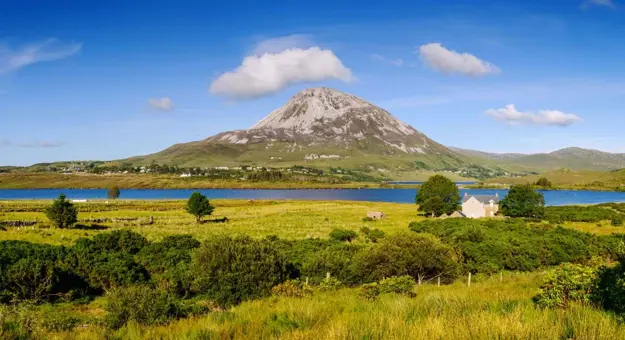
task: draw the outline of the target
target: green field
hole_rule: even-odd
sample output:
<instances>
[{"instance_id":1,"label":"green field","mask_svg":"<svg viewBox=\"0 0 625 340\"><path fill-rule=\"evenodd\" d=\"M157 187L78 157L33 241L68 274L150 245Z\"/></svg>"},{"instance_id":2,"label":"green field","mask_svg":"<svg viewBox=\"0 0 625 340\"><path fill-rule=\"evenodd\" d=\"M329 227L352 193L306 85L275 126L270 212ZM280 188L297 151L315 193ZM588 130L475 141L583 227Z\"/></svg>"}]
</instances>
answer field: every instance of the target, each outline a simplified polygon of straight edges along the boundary
<instances>
[{"instance_id":1,"label":"green field","mask_svg":"<svg viewBox=\"0 0 625 340\"><path fill-rule=\"evenodd\" d=\"M531 183L535 183L539 178L544 177L548 179L552 184L554 189L594 190L619 191L625 191L625 170L621 170L608 172L592 171L575 171L563 169L561 170L546 172L539 175L534 175L514 178L510 177L505 177L490 179L483 182L484 186L494 185L495 187L499 184L510 185Z\"/></svg>"},{"instance_id":2,"label":"green field","mask_svg":"<svg viewBox=\"0 0 625 340\"><path fill-rule=\"evenodd\" d=\"M532 302L545 273L541 270L534 272L505 272L488 275L475 275L469 288L465 272L452 284L438 286L433 280L415 288L413 298L397 295L387 295L371 302L359 297L360 287L348 287L333 291L316 290L313 295L302 298L272 296L246 302L227 309L216 309L207 314L192 316L160 325L148 326L131 323L117 330L108 329L104 323L107 297L101 296L89 301L34 305L0 306L0 325L4 314L30 328L33 338L68 339L386 339L432 338L437 339L625 339L625 328L616 316L592 306L575 304L565 309L538 309ZM90 237L116 230L132 230L152 241L159 241L168 235L188 234L202 241L221 235L249 235L258 239L273 235L289 240L326 238L335 227L361 232L361 227L378 228L389 235L408 231L409 222L426 220L417 215L415 204L361 202L212 200L216 212L207 220L228 217L227 223L195 223L194 218L184 211L184 201L121 201L78 203L79 219L154 218L154 224L141 226L138 221L95 223L78 222L82 227L70 229L50 228L43 211L50 201L14 201L0 202L0 221L15 220L40 221L36 225L27 227L8 227L0 233L0 240L17 240L69 246L81 237ZM619 234L624 227L610 227L610 221L593 222L566 222L561 225L568 228L602 235ZM383 211L387 217L381 221L370 222L362 221L368 211ZM367 245L361 234L352 245ZM203 304L199 296L194 302Z\"/></svg>"}]
</instances>

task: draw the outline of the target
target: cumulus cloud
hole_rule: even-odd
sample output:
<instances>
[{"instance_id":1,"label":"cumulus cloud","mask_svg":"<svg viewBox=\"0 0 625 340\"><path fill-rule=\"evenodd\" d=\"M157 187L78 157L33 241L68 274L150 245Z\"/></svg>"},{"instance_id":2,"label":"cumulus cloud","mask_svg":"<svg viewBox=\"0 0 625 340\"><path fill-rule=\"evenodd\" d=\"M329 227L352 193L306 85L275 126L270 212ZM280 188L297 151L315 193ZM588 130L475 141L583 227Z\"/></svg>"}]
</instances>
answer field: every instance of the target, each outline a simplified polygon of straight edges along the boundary
<instances>
[{"instance_id":1,"label":"cumulus cloud","mask_svg":"<svg viewBox=\"0 0 625 340\"><path fill-rule=\"evenodd\" d=\"M390 64L391 65L398 66L402 66L404 63L403 59L399 58L395 59L390 59L385 57L378 54L372 54L371 57L374 60Z\"/></svg>"},{"instance_id":2,"label":"cumulus cloud","mask_svg":"<svg viewBox=\"0 0 625 340\"><path fill-rule=\"evenodd\" d=\"M153 109L159 111L166 111L164 112L172 111L174 108L174 104L170 98L168 97L164 97L162 98L152 98L148 100L148 105Z\"/></svg>"},{"instance_id":3,"label":"cumulus cloud","mask_svg":"<svg viewBox=\"0 0 625 340\"><path fill-rule=\"evenodd\" d=\"M60 147L64 145L64 143L57 141L52 141L34 140L36 141L26 142L19 144L20 147L29 148L51 148Z\"/></svg>"},{"instance_id":4,"label":"cumulus cloud","mask_svg":"<svg viewBox=\"0 0 625 340\"><path fill-rule=\"evenodd\" d=\"M350 69L344 66L340 59L330 50L317 47L305 48L290 48L278 53L267 53L260 55L247 56L239 67L218 77L211 85L209 91L214 94L240 99L259 97L276 92L292 84L321 81L331 79L338 79L348 83L354 79Z\"/></svg>"},{"instance_id":5,"label":"cumulus cloud","mask_svg":"<svg viewBox=\"0 0 625 340\"><path fill-rule=\"evenodd\" d=\"M418 51L420 58L426 65L435 70L446 73L452 73L473 76L481 76L500 73L501 71L498 67L486 61L481 60L472 54L466 53L461 53L445 48L439 43L431 43L420 46Z\"/></svg>"},{"instance_id":6,"label":"cumulus cloud","mask_svg":"<svg viewBox=\"0 0 625 340\"><path fill-rule=\"evenodd\" d=\"M48 39L43 41L26 45L16 49L12 49L7 46L0 46L0 73L7 73L39 62L52 61L66 58L79 52L82 47L82 43L74 43L70 44L64 43L57 39Z\"/></svg>"},{"instance_id":7,"label":"cumulus cloud","mask_svg":"<svg viewBox=\"0 0 625 340\"><path fill-rule=\"evenodd\" d=\"M564 127L583 121L580 117L576 115L556 110L540 110L536 112L526 111L528 112L518 111L512 103L503 108L497 109L490 109L486 111L487 115L492 117L497 120L506 122L512 125L552 125Z\"/></svg>"}]
</instances>

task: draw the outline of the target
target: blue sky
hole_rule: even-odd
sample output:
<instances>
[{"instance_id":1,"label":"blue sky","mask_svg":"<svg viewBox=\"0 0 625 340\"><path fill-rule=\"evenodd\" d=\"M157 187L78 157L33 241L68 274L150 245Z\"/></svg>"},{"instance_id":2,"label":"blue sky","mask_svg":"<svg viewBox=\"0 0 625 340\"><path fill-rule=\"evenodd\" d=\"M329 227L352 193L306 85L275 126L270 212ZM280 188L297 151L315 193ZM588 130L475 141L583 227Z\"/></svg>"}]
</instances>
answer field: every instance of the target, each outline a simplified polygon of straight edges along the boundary
<instances>
[{"instance_id":1,"label":"blue sky","mask_svg":"<svg viewBox=\"0 0 625 340\"><path fill-rule=\"evenodd\" d=\"M547 152L570 145L625 153L625 43L625 0L461 1L434 4L430 1L382 2L376 4L321 1L228 2L218 5L204 1L110 1L97 4L91 1L3 1L0 12L0 164L22 165L57 160L114 159L155 152L176 143L202 139L222 131L248 128L304 87L330 86L361 97L384 108L442 144L496 152ZM302 67L289 67L295 61Z\"/></svg>"}]
</instances>

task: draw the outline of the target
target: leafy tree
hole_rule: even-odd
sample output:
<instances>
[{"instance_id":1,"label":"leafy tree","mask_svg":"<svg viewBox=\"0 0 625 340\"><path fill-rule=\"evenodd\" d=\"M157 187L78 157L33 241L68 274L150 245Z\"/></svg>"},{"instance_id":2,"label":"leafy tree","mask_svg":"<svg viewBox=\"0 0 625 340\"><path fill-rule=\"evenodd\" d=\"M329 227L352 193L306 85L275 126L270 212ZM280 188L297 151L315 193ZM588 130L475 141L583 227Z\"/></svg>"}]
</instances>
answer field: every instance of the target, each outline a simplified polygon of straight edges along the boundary
<instances>
[{"instance_id":1,"label":"leafy tree","mask_svg":"<svg viewBox=\"0 0 625 340\"><path fill-rule=\"evenodd\" d=\"M255 240L249 237L218 237L206 242L194 253L191 266L192 272L195 278L193 283L194 291L201 294L205 294L220 305L225 307L238 304L245 300L270 295L272 287L288 279L288 273L287 262L283 255L269 242L265 240Z\"/></svg>"},{"instance_id":2,"label":"leafy tree","mask_svg":"<svg viewBox=\"0 0 625 340\"><path fill-rule=\"evenodd\" d=\"M420 283L439 277L444 282L450 282L457 277L459 267L456 255L453 248L443 243L432 234L400 233L382 239L375 247L363 249L354 259L356 271L363 282L377 281L386 277L410 275Z\"/></svg>"},{"instance_id":3,"label":"leafy tree","mask_svg":"<svg viewBox=\"0 0 625 340\"><path fill-rule=\"evenodd\" d=\"M541 177L541 178L537 180L535 184L542 187L547 188L552 186L551 182L545 177Z\"/></svg>"},{"instance_id":4,"label":"leafy tree","mask_svg":"<svg viewBox=\"0 0 625 340\"><path fill-rule=\"evenodd\" d=\"M73 204L67 200L65 195L61 194L58 198L53 201L52 205L45 210L45 214L52 223L59 228L66 228L72 225L77 222L77 211Z\"/></svg>"},{"instance_id":5,"label":"leafy tree","mask_svg":"<svg viewBox=\"0 0 625 340\"><path fill-rule=\"evenodd\" d=\"M186 211L196 217L196 221L200 224L202 217L211 215L214 209L214 207L210 205L210 203L206 196L202 195L200 192L196 192L191 195L187 203Z\"/></svg>"},{"instance_id":6,"label":"leafy tree","mask_svg":"<svg viewBox=\"0 0 625 340\"><path fill-rule=\"evenodd\" d=\"M525 185L518 185L512 186L505 198L500 203L501 211L505 216L516 217L539 218L543 218L545 215L545 200L543 194L534 190L531 185L527 184Z\"/></svg>"},{"instance_id":7,"label":"leafy tree","mask_svg":"<svg viewBox=\"0 0 625 340\"><path fill-rule=\"evenodd\" d=\"M445 213L445 204L441 198L439 197L432 197L428 199L420 206L421 210L427 213L432 215L432 217L438 217Z\"/></svg>"},{"instance_id":8,"label":"leafy tree","mask_svg":"<svg viewBox=\"0 0 625 340\"><path fill-rule=\"evenodd\" d=\"M421 187L418 191L416 197L416 202L419 206L419 210L429 214L435 213L435 211L425 209L436 208L443 213L452 214L459 206L460 196L456 184L447 178L441 175L436 175L429 178ZM443 202L443 207L441 210L437 200L431 201L426 205L426 201L436 197Z\"/></svg>"},{"instance_id":9,"label":"leafy tree","mask_svg":"<svg viewBox=\"0 0 625 340\"><path fill-rule=\"evenodd\" d=\"M115 186L112 187L108 189L108 198L114 200L119 198L120 196L120 191L119 187Z\"/></svg>"}]
</instances>

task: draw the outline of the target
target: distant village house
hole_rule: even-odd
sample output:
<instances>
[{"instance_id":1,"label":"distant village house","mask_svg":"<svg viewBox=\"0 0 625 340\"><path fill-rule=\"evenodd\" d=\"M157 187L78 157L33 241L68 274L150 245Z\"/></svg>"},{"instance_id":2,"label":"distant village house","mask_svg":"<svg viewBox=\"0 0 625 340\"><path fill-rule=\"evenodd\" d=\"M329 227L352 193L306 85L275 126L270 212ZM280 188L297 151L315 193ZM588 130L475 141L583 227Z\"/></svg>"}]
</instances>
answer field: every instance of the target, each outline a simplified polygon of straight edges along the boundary
<instances>
[{"instance_id":1,"label":"distant village house","mask_svg":"<svg viewBox=\"0 0 625 340\"><path fill-rule=\"evenodd\" d=\"M468 195L466 192L463 198L462 208L462 212L466 217L473 218L493 217L496 216L499 210L499 198L498 194L492 195Z\"/></svg>"}]
</instances>

